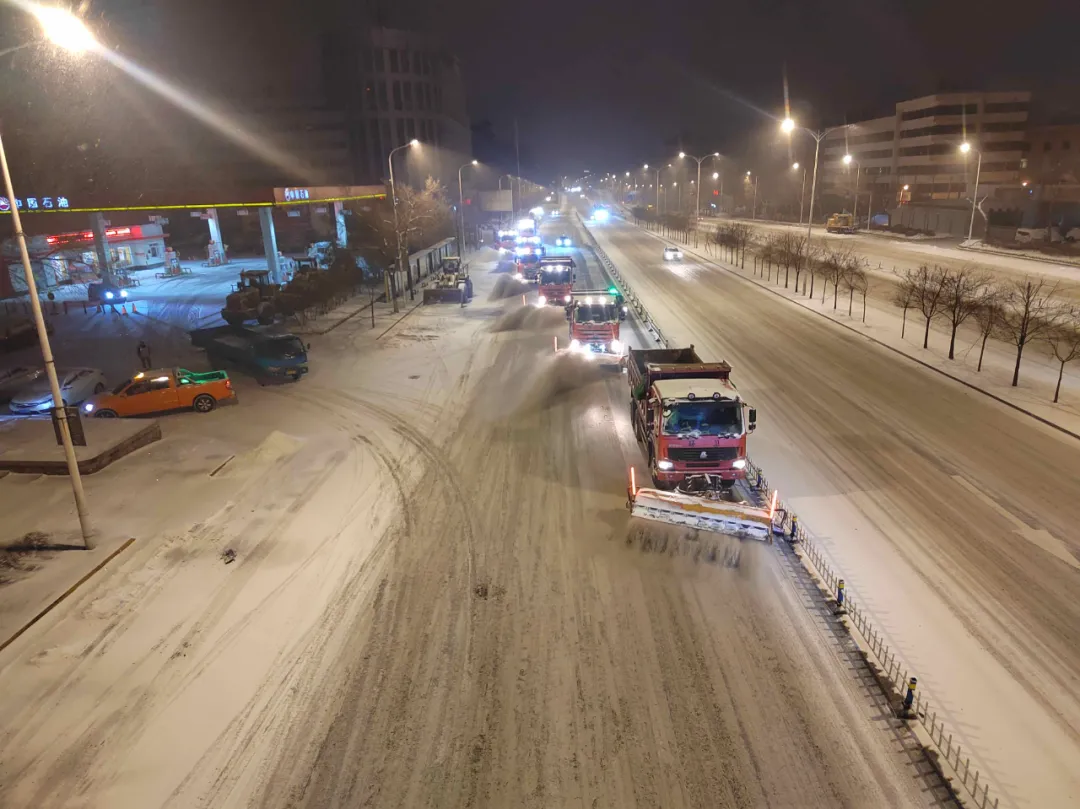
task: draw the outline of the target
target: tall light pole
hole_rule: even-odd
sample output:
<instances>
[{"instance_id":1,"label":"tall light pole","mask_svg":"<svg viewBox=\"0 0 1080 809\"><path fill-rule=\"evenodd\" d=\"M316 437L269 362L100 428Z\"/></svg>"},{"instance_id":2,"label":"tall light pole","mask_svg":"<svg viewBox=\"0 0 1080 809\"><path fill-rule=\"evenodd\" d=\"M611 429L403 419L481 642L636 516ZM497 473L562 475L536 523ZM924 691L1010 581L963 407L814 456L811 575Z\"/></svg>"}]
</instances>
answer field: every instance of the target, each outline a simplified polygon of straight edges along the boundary
<instances>
[{"instance_id":1,"label":"tall light pole","mask_svg":"<svg viewBox=\"0 0 1080 809\"><path fill-rule=\"evenodd\" d=\"M790 117L784 119L781 125L782 131L790 135L797 128L811 135L815 140L816 144L815 149L814 166L810 201L807 224L808 230L807 238L809 243L812 232L812 217L816 191L816 184L821 141L832 132L847 128L852 125L848 124L829 128L819 131L814 131L804 127L798 127Z\"/></svg>"},{"instance_id":2,"label":"tall light pole","mask_svg":"<svg viewBox=\"0 0 1080 809\"><path fill-rule=\"evenodd\" d=\"M393 157L394 153L405 149L419 146L419 142L416 138L403 145L392 149L389 153L388 158L389 176L397 249L397 260L398 272L404 268L403 241L400 230L397 206L397 202L393 166ZM396 314L399 310L395 289L392 295L388 285L387 294L392 297L393 310Z\"/></svg>"},{"instance_id":3,"label":"tall light pole","mask_svg":"<svg viewBox=\"0 0 1080 809\"><path fill-rule=\"evenodd\" d=\"M801 225L803 216L805 197L805 188L806 170L804 167L802 170L801 190L800 199L800 213L799 224ZM793 170L798 171L800 168L800 164L796 161L792 166Z\"/></svg>"},{"instance_id":4,"label":"tall light pole","mask_svg":"<svg viewBox=\"0 0 1080 809\"><path fill-rule=\"evenodd\" d=\"M720 152L715 152L704 157L700 158L681 152L679 154L680 159L687 158L694 159L697 163L697 187L696 204L697 212L694 219L700 218L700 203L701 171L701 166L704 160L720 157Z\"/></svg>"},{"instance_id":5,"label":"tall light pole","mask_svg":"<svg viewBox=\"0 0 1080 809\"><path fill-rule=\"evenodd\" d=\"M717 206L718 213L722 210L723 202L723 178L720 172L714 171L712 177L714 181L719 180L719 191L718 198L719 202Z\"/></svg>"},{"instance_id":6,"label":"tall light pole","mask_svg":"<svg viewBox=\"0 0 1080 809\"><path fill-rule=\"evenodd\" d=\"M753 175L753 187L754 191L752 213L752 220L756 220L756 203L758 187L758 183L759 175ZM751 170L745 173L748 178L752 176Z\"/></svg>"},{"instance_id":7,"label":"tall light pole","mask_svg":"<svg viewBox=\"0 0 1080 809\"><path fill-rule=\"evenodd\" d=\"M660 184L659 182L660 168L658 167L655 172L656 178L656 211L659 216L660 210ZM649 169L649 164L643 164L643 170L648 171Z\"/></svg>"},{"instance_id":8,"label":"tall light pole","mask_svg":"<svg viewBox=\"0 0 1080 809\"><path fill-rule=\"evenodd\" d=\"M845 154L842 159L843 163L847 166L854 162L857 166L857 173L854 193L853 218L856 229L858 224L857 213L859 180L861 172L861 162L856 160L849 154Z\"/></svg>"},{"instance_id":9,"label":"tall light pole","mask_svg":"<svg viewBox=\"0 0 1080 809\"><path fill-rule=\"evenodd\" d=\"M28 295L41 349L59 431L76 506L82 538L87 549L93 549L94 530L92 525L79 470L65 407L29 255L5 149L0 138L0 171L3 175L5 191L10 202L10 213L26 281ZM95 49L99 45L80 19L61 8L38 6L31 8L49 40L60 47L74 53Z\"/></svg>"},{"instance_id":10,"label":"tall light pole","mask_svg":"<svg viewBox=\"0 0 1080 809\"><path fill-rule=\"evenodd\" d=\"M968 240L970 241L973 237L973 227L976 209L977 207L978 191L981 173L981 167L982 155L981 150L973 148L966 140L960 147L960 151L966 155L973 150L977 153L978 157L975 187L972 199L972 208L969 226Z\"/></svg>"},{"instance_id":11,"label":"tall light pole","mask_svg":"<svg viewBox=\"0 0 1080 809\"><path fill-rule=\"evenodd\" d=\"M464 226L464 209L463 194L462 173L463 169L469 166L478 166L478 161L474 159L462 165L458 170L459 188L459 216L460 226L459 231L460 235L460 239L458 247L459 255L464 257L464 241L465 237Z\"/></svg>"}]
</instances>

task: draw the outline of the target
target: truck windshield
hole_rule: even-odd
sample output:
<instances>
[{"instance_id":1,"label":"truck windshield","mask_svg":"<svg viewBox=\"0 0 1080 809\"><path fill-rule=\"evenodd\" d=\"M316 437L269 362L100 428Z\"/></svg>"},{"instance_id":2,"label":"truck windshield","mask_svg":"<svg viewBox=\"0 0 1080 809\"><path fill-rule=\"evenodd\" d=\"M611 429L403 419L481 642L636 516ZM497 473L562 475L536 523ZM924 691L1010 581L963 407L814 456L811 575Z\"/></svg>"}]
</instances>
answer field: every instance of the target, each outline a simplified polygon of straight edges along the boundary
<instances>
[{"instance_id":1,"label":"truck windshield","mask_svg":"<svg viewBox=\"0 0 1080 809\"><path fill-rule=\"evenodd\" d=\"M667 435L690 435L735 436L742 434L742 408L741 403L728 400L709 400L665 402L663 413L663 432Z\"/></svg>"},{"instance_id":2,"label":"truck windshield","mask_svg":"<svg viewBox=\"0 0 1080 809\"><path fill-rule=\"evenodd\" d=\"M294 337L290 338L268 341L260 346L260 354L265 357L273 359L293 359L303 356L305 352L305 348L298 338Z\"/></svg>"},{"instance_id":3,"label":"truck windshield","mask_svg":"<svg viewBox=\"0 0 1080 809\"><path fill-rule=\"evenodd\" d=\"M574 321L578 323L609 323L618 321L618 311L617 307L611 304L604 305L596 304L579 304L575 309Z\"/></svg>"},{"instance_id":4,"label":"truck windshield","mask_svg":"<svg viewBox=\"0 0 1080 809\"><path fill-rule=\"evenodd\" d=\"M539 275L539 281L540 285L554 285L567 284L571 283L571 275L566 269L556 270L541 269Z\"/></svg>"}]
</instances>

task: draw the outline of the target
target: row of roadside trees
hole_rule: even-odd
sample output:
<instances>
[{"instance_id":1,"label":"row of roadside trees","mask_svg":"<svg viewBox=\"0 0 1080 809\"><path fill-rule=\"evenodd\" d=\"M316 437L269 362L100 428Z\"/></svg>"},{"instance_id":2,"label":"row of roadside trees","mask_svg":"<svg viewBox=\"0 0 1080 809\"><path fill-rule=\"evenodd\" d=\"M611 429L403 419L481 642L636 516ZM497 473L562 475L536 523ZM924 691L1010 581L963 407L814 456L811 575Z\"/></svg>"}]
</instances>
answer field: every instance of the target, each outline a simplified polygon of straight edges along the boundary
<instances>
[{"instance_id":1,"label":"row of roadside trees","mask_svg":"<svg viewBox=\"0 0 1080 809\"><path fill-rule=\"evenodd\" d=\"M1044 343L1059 365L1053 401L1058 403L1065 365L1080 358L1080 306L1062 297L1058 285L1040 277L1002 281L974 265L968 264L958 268L925 265L901 271L893 295L893 302L903 310L902 337L906 327L907 313L913 310L922 315L924 328L923 348L928 348L931 324L936 321L945 323L949 331L949 360L955 359L957 332L966 323L973 323L979 332L980 348L977 370L981 371L987 342L996 338L1014 347L1015 357L1011 385L1018 386L1023 356L1026 348L1037 343Z\"/></svg>"},{"instance_id":2,"label":"row of roadside trees","mask_svg":"<svg viewBox=\"0 0 1080 809\"><path fill-rule=\"evenodd\" d=\"M932 324L945 324L949 335L948 359L956 359L958 332L966 325L976 327L979 343L977 371L981 372L987 344L992 338L1008 344L1016 351L1011 386L1018 386L1024 350L1035 344L1043 343L1059 365L1053 401L1058 403L1065 365L1080 359L1080 305L1062 295L1059 285L1041 277L1004 280L972 263L957 267L923 265L897 272L895 283L888 282L891 301L902 310L901 337L905 336L909 311L919 313L923 319L923 348L929 348ZM812 299L819 293L822 306L831 293L833 309L838 309L842 294L848 297L848 316L852 316L855 295L861 298L863 323L871 281L868 265L851 247L829 241L811 242L806 236L787 230L755 239L755 231L745 223L719 223L706 240L705 250L745 269L747 251L752 253L754 274Z\"/></svg>"}]
</instances>

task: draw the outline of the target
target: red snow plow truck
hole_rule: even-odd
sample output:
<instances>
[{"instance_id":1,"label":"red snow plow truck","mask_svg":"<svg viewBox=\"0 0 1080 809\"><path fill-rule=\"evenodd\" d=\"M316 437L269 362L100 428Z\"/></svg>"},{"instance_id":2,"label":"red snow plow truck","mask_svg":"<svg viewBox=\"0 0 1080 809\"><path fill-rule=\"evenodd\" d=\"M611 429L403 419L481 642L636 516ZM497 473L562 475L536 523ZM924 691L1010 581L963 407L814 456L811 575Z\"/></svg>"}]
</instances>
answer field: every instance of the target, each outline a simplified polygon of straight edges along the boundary
<instances>
[{"instance_id":1,"label":"red snow plow truck","mask_svg":"<svg viewBox=\"0 0 1080 809\"><path fill-rule=\"evenodd\" d=\"M573 260L568 257L562 258L540 258L537 277L538 285L538 297L537 301L540 306L549 305L566 305L570 302L573 285L576 279L576 266Z\"/></svg>"},{"instance_id":2,"label":"red snow plow truck","mask_svg":"<svg viewBox=\"0 0 1080 809\"><path fill-rule=\"evenodd\" d=\"M593 355L600 355L620 360L624 353L624 346L620 339L620 325L627 315L622 296L611 290L594 290L590 291L573 291L568 294L569 301L566 305L566 315L569 322L570 344L571 351Z\"/></svg>"},{"instance_id":3,"label":"red snow plow truck","mask_svg":"<svg viewBox=\"0 0 1080 809\"><path fill-rule=\"evenodd\" d=\"M767 539L772 533L773 511L735 498L732 490L738 480L745 478L747 465L747 437L756 427L756 410L747 406L730 380L731 366L724 362L705 363L693 348L630 350L627 364L631 396L631 419L636 435L646 450L653 488L639 488L633 478L629 488L632 515L710 531Z\"/></svg>"}]
</instances>

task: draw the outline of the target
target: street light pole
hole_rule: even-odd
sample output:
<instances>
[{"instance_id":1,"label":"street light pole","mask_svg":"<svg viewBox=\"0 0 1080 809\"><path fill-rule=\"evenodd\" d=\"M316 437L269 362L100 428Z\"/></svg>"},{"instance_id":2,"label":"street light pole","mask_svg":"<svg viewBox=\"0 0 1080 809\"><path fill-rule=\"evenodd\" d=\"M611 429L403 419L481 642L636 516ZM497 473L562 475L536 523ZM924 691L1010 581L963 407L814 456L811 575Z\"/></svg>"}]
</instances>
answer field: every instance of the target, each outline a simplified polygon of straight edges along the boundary
<instances>
[{"instance_id":1,"label":"street light pole","mask_svg":"<svg viewBox=\"0 0 1080 809\"><path fill-rule=\"evenodd\" d=\"M26 280L28 296L42 354L53 403L53 410L57 423L76 506L82 538L86 549L92 550L94 546L94 532L85 496L66 411L34 277L5 149L0 137L0 169L11 208L12 223ZM93 36L78 17L59 7L39 6L30 9L42 27L47 38L61 48L76 53L95 49L99 46ZM24 45L2 52L9 53L21 49Z\"/></svg>"},{"instance_id":2,"label":"street light pole","mask_svg":"<svg viewBox=\"0 0 1080 809\"><path fill-rule=\"evenodd\" d=\"M804 210L805 196L805 188L806 170L804 167L802 170L801 190L800 199L800 213L799 224L801 227ZM798 162L797 162L792 165L793 170L799 170L800 166Z\"/></svg>"},{"instance_id":3,"label":"street light pole","mask_svg":"<svg viewBox=\"0 0 1080 809\"><path fill-rule=\"evenodd\" d=\"M44 361L47 376L73 491L84 545L88 550L93 548L93 531L71 435L70 428L43 315L20 216L3 142L0 137L0 163L7 195L11 203L12 222L18 244L33 316Z\"/></svg>"},{"instance_id":4,"label":"street light pole","mask_svg":"<svg viewBox=\"0 0 1080 809\"><path fill-rule=\"evenodd\" d=\"M978 157L975 187L972 200L972 208L969 226L968 241L972 240L973 236L973 229L975 214L977 206L978 192L981 175L981 165L982 155L981 150L975 149ZM962 152L966 154L973 149L969 143L965 142L960 147Z\"/></svg>"},{"instance_id":5,"label":"street light pole","mask_svg":"<svg viewBox=\"0 0 1080 809\"><path fill-rule=\"evenodd\" d=\"M462 165L458 170L459 188L459 220L460 224L459 231L459 236L460 240L458 246L459 256L464 256L465 247L464 242L465 238L464 225L464 208L463 195L462 170L469 166L474 166L478 165L478 161L474 159Z\"/></svg>"},{"instance_id":6,"label":"street light pole","mask_svg":"<svg viewBox=\"0 0 1080 809\"><path fill-rule=\"evenodd\" d=\"M419 141L414 139L404 145L391 149L388 156L389 178L393 212L397 251L397 261L398 273L403 267L403 241L401 236L397 206L396 190L393 167L393 156L395 152L419 145ZM392 306L395 313L399 311L396 289L390 290L388 281L387 294L392 297Z\"/></svg>"},{"instance_id":7,"label":"street light pole","mask_svg":"<svg viewBox=\"0 0 1080 809\"><path fill-rule=\"evenodd\" d=\"M861 162L856 160L849 154L845 154L842 160L845 165L850 165L853 161L857 166L857 173L854 193L853 214L854 225L857 229L858 221L857 217L858 195L859 180L861 173Z\"/></svg>"},{"instance_id":8,"label":"street light pole","mask_svg":"<svg viewBox=\"0 0 1080 809\"><path fill-rule=\"evenodd\" d=\"M808 229L807 235L808 243L812 234L812 217L815 198L820 149L821 141L832 132L847 128L853 125L846 124L839 126L833 127L817 132L804 127L798 127L813 137L816 143L815 149L814 166L807 225ZM781 125L782 131L789 134L797 127L792 118L785 118Z\"/></svg>"},{"instance_id":9,"label":"street light pole","mask_svg":"<svg viewBox=\"0 0 1080 809\"><path fill-rule=\"evenodd\" d=\"M678 157L683 158L689 157L697 162L697 181L696 208L695 219L699 219L701 210L700 205L701 169L702 164L705 159L712 159L720 156L720 152L715 152L704 157L700 158L680 152Z\"/></svg>"}]
</instances>

